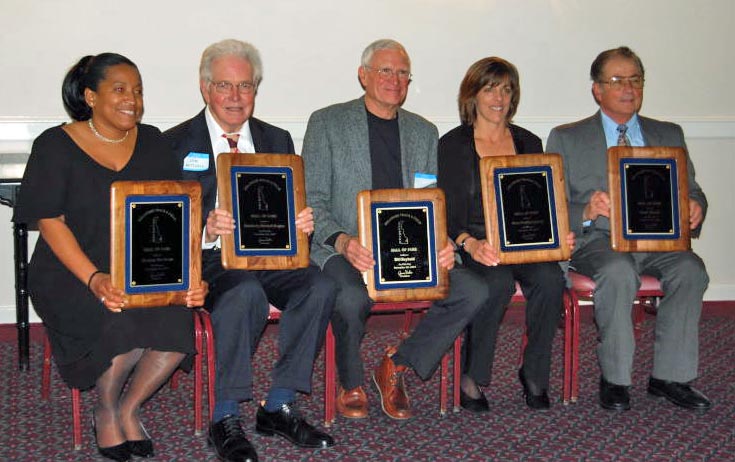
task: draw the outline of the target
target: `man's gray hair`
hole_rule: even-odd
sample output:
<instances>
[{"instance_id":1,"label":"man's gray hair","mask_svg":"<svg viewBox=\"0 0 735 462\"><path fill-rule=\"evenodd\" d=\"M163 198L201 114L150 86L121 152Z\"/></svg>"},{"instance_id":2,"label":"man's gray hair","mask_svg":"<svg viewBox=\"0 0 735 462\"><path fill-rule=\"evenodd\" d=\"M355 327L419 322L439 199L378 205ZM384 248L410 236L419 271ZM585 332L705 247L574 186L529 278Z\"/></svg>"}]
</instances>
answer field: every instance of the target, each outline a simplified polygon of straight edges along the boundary
<instances>
[{"instance_id":1,"label":"man's gray hair","mask_svg":"<svg viewBox=\"0 0 735 462\"><path fill-rule=\"evenodd\" d=\"M391 39L380 39L373 42L365 48L362 54L361 61L361 66L369 68L373 55L376 51L388 49L402 51L407 56L410 66L410 59L406 50L403 45L396 41Z\"/></svg>"},{"instance_id":2,"label":"man's gray hair","mask_svg":"<svg viewBox=\"0 0 735 462\"><path fill-rule=\"evenodd\" d=\"M259 52L252 44L234 39L226 39L211 45L204 50L201 59L199 71L200 79L206 81L211 81L212 77L211 68L212 62L219 58L227 56L235 56L247 60L251 65L253 69L253 74L254 84L257 88L262 78L263 74L262 64Z\"/></svg>"}]
</instances>

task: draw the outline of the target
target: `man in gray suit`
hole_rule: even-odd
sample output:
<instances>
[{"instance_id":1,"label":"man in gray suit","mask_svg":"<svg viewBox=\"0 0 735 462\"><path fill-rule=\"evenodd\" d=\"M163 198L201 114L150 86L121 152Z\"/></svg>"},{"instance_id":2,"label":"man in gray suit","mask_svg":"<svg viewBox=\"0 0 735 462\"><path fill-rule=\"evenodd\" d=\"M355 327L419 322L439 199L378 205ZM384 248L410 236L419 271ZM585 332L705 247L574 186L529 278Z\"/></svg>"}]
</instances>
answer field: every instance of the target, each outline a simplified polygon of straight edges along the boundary
<instances>
[{"instance_id":1,"label":"man in gray suit","mask_svg":"<svg viewBox=\"0 0 735 462\"><path fill-rule=\"evenodd\" d=\"M305 162L307 196L314 210L315 229L311 256L340 287L331 321L336 339L337 365L341 384L337 404L338 413L349 418L368 417L367 397L362 386L364 371L359 349L372 304L361 275L375 264L372 253L360 244L357 235L356 195L360 190L421 187L436 181L438 132L435 126L419 116L401 109L411 78L409 57L403 46L392 40L377 40L365 49L357 74L365 93L362 98L317 110L310 118L305 135L302 154ZM443 355L487 297L487 290L481 280L465 269L457 268L450 271L451 283L449 297L433 305L412 334L399 348L390 348L372 376L380 392L382 409L393 419L406 419L412 416L402 374L411 366L423 380L431 376ZM453 247L449 244L439 252L439 264L449 269L454 267Z\"/></svg>"},{"instance_id":2,"label":"man in gray suit","mask_svg":"<svg viewBox=\"0 0 735 462\"><path fill-rule=\"evenodd\" d=\"M602 373L600 384L600 403L603 408L619 411L630 409L629 386L635 345L631 315L631 308L640 283L640 274L648 274L660 278L665 295L657 310L654 364L648 384L648 394L664 397L675 404L688 409L706 410L712 405L705 396L688 384L697 377L698 361L698 325L701 312L703 294L709 281L703 261L693 252L623 253L612 251L609 241L610 198L608 194L606 150L611 146L686 146L681 126L638 116L642 102L644 79L644 67L639 57L626 46L601 52L591 66L592 92L601 109L592 117L553 129L547 143L547 151L562 153L568 189L570 224L578 237L571 263L573 269L594 279L596 286L594 298L595 318L599 331L598 357ZM690 227L694 236L698 236L707 208L707 199L695 179L693 165L688 158Z\"/></svg>"}]
</instances>

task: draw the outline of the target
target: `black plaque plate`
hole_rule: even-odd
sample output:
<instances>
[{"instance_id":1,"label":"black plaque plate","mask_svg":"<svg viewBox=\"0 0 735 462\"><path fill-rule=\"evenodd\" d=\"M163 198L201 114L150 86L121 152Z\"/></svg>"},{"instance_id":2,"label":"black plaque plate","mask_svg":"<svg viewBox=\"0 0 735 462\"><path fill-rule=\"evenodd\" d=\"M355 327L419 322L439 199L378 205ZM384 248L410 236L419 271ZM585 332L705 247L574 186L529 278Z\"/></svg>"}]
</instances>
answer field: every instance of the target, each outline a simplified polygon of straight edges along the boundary
<instances>
[{"instance_id":1,"label":"black plaque plate","mask_svg":"<svg viewBox=\"0 0 735 462\"><path fill-rule=\"evenodd\" d=\"M373 254L377 256L377 263L374 268L375 287L378 291L399 288L412 288L429 287L437 285L436 260L436 238L434 234L434 219L433 202L420 202L375 202L371 206L373 229Z\"/></svg>"},{"instance_id":2,"label":"black plaque plate","mask_svg":"<svg viewBox=\"0 0 735 462\"><path fill-rule=\"evenodd\" d=\"M623 235L625 239L678 239L680 234L678 213L679 209L677 187L678 181L676 177L677 171L673 159L644 159L626 158L621 160L621 172Z\"/></svg>"},{"instance_id":3,"label":"black plaque plate","mask_svg":"<svg viewBox=\"0 0 735 462\"><path fill-rule=\"evenodd\" d=\"M552 171L549 166L498 168L494 171L495 196L498 218L501 250L505 252L555 248L559 246L556 217Z\"/></svg>"},{"instance_id":4,"label":"black plaque plate","mask_svg":"<svg viewBox=\"0 0 735 462\"><path fill-rule=\"evenodd\" d=\"M125 273L125 291L129 294L187 290L189 282L189 243L187 238L189 231L189 197L185 195L158 196L133 195L126 197L126 236L125 261L128 269Z\"/></svg>"},{"instance_id":5,"label":"black plaque plate","mask_svg":"<svg viewBox=\"0 0 735 462\"><path fill-rule=\"evenodd\" d=\"M293 177L291 169L287 167L237 166L231 168L233 189L233 215L236 221L235 238L235 255L240 256L283 255L295 255L297 251L293 189Z\"/></svg>"}]
</instances>

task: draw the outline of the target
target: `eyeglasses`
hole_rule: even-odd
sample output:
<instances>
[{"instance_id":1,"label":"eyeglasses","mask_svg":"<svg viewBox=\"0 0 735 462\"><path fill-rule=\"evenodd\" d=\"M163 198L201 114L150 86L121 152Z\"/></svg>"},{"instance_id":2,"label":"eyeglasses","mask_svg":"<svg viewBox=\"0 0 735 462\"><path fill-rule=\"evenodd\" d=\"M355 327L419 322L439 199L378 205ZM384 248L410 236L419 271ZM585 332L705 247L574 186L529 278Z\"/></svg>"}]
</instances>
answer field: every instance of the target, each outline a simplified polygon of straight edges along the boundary
<instances>
[{"instance_id":1,"label":"eyeglasses","mask_svg":"<svg viewBox=\"0 0 735 462\"><path fill-rule=\"evenodd\" d=\"M231 94L234 88L237 88L237 91L241 94L252 94L256 88L254 84L250 82L242 82L235 84L231 82L227 81L221 81L217 82L210 82L214 87L216 92L222 94Z\"/></svg>"},{"instance_id":2,"label":"eyeglasses","mask_svg":"<svg viewBox=\"0 0 735 462\"><path fill-rule=\"evenodd\" d=\"M618 90L623 89L628 83L634 89L642 89L644 85L644 78L640 76L622 77L616 76L612 76L609 80L605 81L600 81L597 83L603 84L607 84L613 89Z\"/></svg>"},{"instance_id":3,"label":"eyeglasses","mask_svg":"<svg viewBox=\"0 0 735 462\"><path fill-rule=\"evenodd\" d=\"M380 78L385 79L391 79L396 75L400 81L405 82L411 80L412 75L409 71L405 70L395 70L391 68L386 67L382 68L374 68L367 66L364 67L370 70L374 70L378 74Z\"/></svg>"}]
</instances>

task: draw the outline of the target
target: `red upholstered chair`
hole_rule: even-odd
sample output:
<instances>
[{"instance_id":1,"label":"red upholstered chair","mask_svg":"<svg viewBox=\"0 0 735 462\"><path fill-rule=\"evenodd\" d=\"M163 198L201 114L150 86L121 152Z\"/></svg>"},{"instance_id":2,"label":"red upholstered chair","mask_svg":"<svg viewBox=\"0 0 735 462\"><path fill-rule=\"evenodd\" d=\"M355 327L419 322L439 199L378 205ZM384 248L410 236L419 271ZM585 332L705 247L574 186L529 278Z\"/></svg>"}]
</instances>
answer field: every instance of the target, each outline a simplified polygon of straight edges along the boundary
<instances>
[{"instance_id":1,"label":"red upholstered chair","mask_svg":"<svg viewBox=\"0 0 735 462\"><path fill-rule=\"evenodd\" d=\"M335 349L335 338L330 324L327 329L325 340L325 405L324 425L328 427L334 422L336 415L336 372ZM426 311L430 308L432 302L393 302L389 303L374 303L370 313L404 313L404 320L400 335L403 339L409 335L413 319L413 314ZM447 410L448 370L449 353L446 353L441 361L440 384L440 415L445 415ZM460 338L458 337L454 345L454 350L458 352ZM455 384L458 380L458 376L455 376Z\"/></svg>"},{"instance_id":2,"label":"red upholstered chair","mask_svg":"<svg viewBox=\"0 0 735 462\"><path fill-rule=\"evenodd\" d=\"M641 275L641 285L636 295L632 313L634 325L634 332L637 338L646 312L654 313L660 299L664 294L659 280L653 276ZM592 301L596 285L592 279L579 273L569 270L569 278L572 286L569 292L569 297L565 297L566 303L571 306L565 307L565 310L572 310L578 314L580 300ZM574 321L572 328L573 333L572 348L571 383L571 402L577 402L579 391L578 373L579 365L579 315L573 317Z\"/></svg>"},{"instance_id":3,"label":"red upholstered chair","mask_svg":"<svg viewBox=\"0 0 735 462\"><path fill-rule=\"evenodd\" d=\"M577 305L570 303L568 299L569 295L565 289L564 293L563 310L564 333L563 372L563 383L562 402L567 405L571 400L572 374L573 342L573 326L577 311ZM460 384L458 379L461 374L461 346L460 337L455 341L453 355L454 355L453 368L454 383L453 384L453 400L454 412L459 412L460 408ZM511 299L511 303L517 303L526 301L519 284L516 281L516 291ZM524 351L527 344L527 336L524 331L519 358L519 365L522 364Z\"/></svg>"},{"instance_id":4,"label":"red upholstered chair","mask_svg":"<svg viewBox=\"0 0 735 462\"><path fill-rule=\"evenodd\" d=\"M194 358L194 394L193 398L194 404L194 435L201 435L203 431L202 422L202 377L203 351L202 347L203 329L198 310L193 311L195 342L195 346L197 353ZM81 403L80 390L72 387L72 416L73 446L75 450L80 450L82 446L81 417ZM44 333L43 364L42 371L41 398L48 401L50 394L51 362L51 349L48 336ZM208 363L213 363L213 350L207 350ZM172 388L176 388L176 373L172 378ZM209 327L211 333L211 323Z\"/></svg>"}]
</instances>

